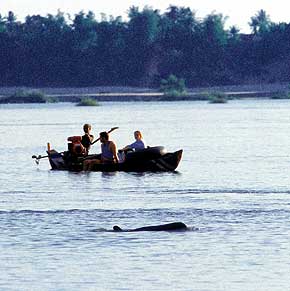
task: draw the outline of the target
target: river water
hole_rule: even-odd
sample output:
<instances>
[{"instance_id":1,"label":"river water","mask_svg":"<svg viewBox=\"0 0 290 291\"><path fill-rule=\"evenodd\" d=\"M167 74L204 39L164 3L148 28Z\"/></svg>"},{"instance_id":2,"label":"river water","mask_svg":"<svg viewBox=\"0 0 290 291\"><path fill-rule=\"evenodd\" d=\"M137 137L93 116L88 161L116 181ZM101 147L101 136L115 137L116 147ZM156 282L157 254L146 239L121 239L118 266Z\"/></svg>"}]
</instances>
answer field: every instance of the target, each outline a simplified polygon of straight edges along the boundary
<instances>
[{"instance_id":1,"label":"river water","mask_svg":"<svg viewBox=\"0 0 290 291\"><path fill-rule=\"evenodd\" d=\"M209 104L205 102L104 102L98 107L77 107L69 103L34 105L0 105L0 149L1 153L0 176L1 187L0 194L0 290L11 290L196 290L200 291L237 290L289 290L290 218L290 137L289 133L290 117L290 100L237 100L224 104ZM45 154L47 141L54 148L61 151L66 149L66 137L73 135L81 135L84 122L92 123L94 135L118 125L120 127L110 135L120 148L133 141L133 130L141 130L148 145L165 145L168 151L184 150L183 158L176 173L75 173L51 171L47 160L43 159L38 166L32 161L31 155ZM113 225L129 228L165 223L181 220L190 227L186 232L149 232L115 233L111 231ZM92 152L99 152L99 144L94 144Z\"/></svg>"}]
</instances>

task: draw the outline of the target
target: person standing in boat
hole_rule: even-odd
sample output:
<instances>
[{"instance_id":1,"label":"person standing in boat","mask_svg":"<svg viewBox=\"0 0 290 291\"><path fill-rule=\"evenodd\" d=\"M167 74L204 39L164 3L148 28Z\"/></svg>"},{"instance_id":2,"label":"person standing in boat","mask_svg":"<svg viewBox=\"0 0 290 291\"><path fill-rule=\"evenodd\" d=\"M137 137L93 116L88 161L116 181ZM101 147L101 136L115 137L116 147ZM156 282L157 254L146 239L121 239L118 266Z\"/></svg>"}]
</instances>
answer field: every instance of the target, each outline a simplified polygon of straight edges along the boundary
<instances>
[{"instance_id":1,"label":"person standing in boat","mask_svg":"<svg viewBox=\"0 0 290 291\"><path fill-rule=\"evenodd\" d=\"M87 171L91 171L93 168L95 164L99 164L102 163L106 164L111 163L118 163L119 161L117 155L117 150L116 144L112 141L109 140L109 134L106 132L101 132L99 138L100 136L101 148L101 152L100 159L97 159L85 160L83 164L83 170Z\"/></svg>"},{"instance_id":2,"label":"person standing in boat","mask_svg":"<svg viewBox=\"0 0 290 291\"><path fill-rule=\"evenodd\" d=\"M146 147L146 145L143 139L142 133L138 130L137 129L134 133L135 142L134 142L131 144L126 146L121 150L123 151L130 150L138 150L145 149Z\"/></svg>"},{"instance_id":3,"label":"person standing in boat","mask_svg":"<svg viewBox=\"0 0 290 291\"><path fill-rule=\"evenodd\" d=\"M91 144L94 138L94 136L90 133L91 129L91 125L89 124L85 124L84 123L83 128L85 134L82 136L81 143L83 145L86 150L86 154L88 154Z\"/></svg>"}]
</instances>

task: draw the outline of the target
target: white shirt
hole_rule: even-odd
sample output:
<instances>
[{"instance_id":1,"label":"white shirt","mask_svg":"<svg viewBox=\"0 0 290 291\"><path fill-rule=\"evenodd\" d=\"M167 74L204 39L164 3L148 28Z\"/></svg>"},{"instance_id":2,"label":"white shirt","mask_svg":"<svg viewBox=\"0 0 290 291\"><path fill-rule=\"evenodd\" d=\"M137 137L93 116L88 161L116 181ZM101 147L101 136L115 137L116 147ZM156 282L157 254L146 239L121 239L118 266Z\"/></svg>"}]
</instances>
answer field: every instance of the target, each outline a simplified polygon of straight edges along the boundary
<instances>
[{"instance_id":1,"label":"white shirt","mask_svg":"<svg viewBox=\"0 0 290 291\"><path fill-rule=\"evenodd\" d=\"M145 142L142 140L136 140L136 141L128 146L131 148L137 150L145 149L146 147Z\"/></svg>"}]
</instances>

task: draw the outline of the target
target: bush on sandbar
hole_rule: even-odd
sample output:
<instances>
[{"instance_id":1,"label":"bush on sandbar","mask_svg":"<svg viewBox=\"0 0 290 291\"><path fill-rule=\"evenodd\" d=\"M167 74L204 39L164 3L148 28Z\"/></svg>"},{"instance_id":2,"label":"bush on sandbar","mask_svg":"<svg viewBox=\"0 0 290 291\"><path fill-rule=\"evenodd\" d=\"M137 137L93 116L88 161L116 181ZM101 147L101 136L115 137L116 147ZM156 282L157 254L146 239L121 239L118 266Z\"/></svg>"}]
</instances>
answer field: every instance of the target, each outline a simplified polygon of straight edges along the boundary
<instances>
[{"instance_id":1,"label":"bush on sandbar","mask_svg":"<svg viewBox=\"0 0 290 291\"><path fill-rule=\"evenodd\" d=\"M76 106L99 106L99 103L94 99L87 97L86 98L82 98L81 101L76 104Z\"/></svg>"},{"instance_id":2,"label":"bush on sandbar","mask_svg":"<svg viewBox=\"0 0 290 291\"><path fill-rule=\"evenodd\" d=\"M164 93L164 96L171 98L175 98L182 97L186 94L185 80L181 78L177 78L175 75L171 74L167 79L162 79L161 82L160 87L160 91Z\"/></svg>"},{"instance_id":3,"label":"bush on sandbar","mask_svg":"<svg viewBox=\"0 0 290 291\"><path fill-rule=\"evenodd\" d=\"M228 101L228 99L225 93L221 92L210 92L212 93L207 93L207 98L209 101L209 103L227 103Z\"/></svg>"},{"instance_id":4,"label":"bush on sandbar","mask_svg":"<svg viewBox=\"0 0 290 291\"><path fill-rule=\"evenodd\" d=\"M271 99L290 99L290 92L286 91L285 91L281 90L283 91L278 91L274 93L273 94L271 97Z\"/></svg>"}]
</instances>

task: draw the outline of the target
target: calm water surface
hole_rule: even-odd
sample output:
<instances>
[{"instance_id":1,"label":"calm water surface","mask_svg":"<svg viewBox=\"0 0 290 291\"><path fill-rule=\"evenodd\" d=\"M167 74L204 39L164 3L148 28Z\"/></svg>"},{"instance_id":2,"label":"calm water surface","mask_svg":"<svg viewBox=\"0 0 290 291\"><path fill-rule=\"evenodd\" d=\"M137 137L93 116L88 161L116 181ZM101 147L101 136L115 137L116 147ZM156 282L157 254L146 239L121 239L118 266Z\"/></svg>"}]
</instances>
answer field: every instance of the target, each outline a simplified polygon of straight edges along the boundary
<instances>
[{"instance_id":1,"label":"calm water surface","mask_svg":"<svg viewBox=\"0 0 290 291\"><path fill-rule=\"evenodd\" d=\"M223 104L209 104L205 102L119 103L104 103L99 107L80 108L70 104L25 105L0 105L0 150L1 154L0 175L0 290L196 290L200 291L233 290L289 290L290 218L290 137L289 133L290 117L290 101L272 100L242 100ZM120 148L133 141L133 130L138 129L142 131L148 145L165 145L170 152L183 148L184 154L177 173L108 173L74 173L51 171L47 160L43 159L38 167L30 157L34 154L45 154L46 143L51 142L52 147L58 150L66 150L66 138L71 135L80 135L84 122L92 123L95 135L114 126L121 127L110 135ZM130 228L182 220L186 225L200 229L171 233L165 232L115 233L110 230L116 224L124 228ZM99 152L99 145L95 144L91 152Z\"/></svg>"}]
</instances>

